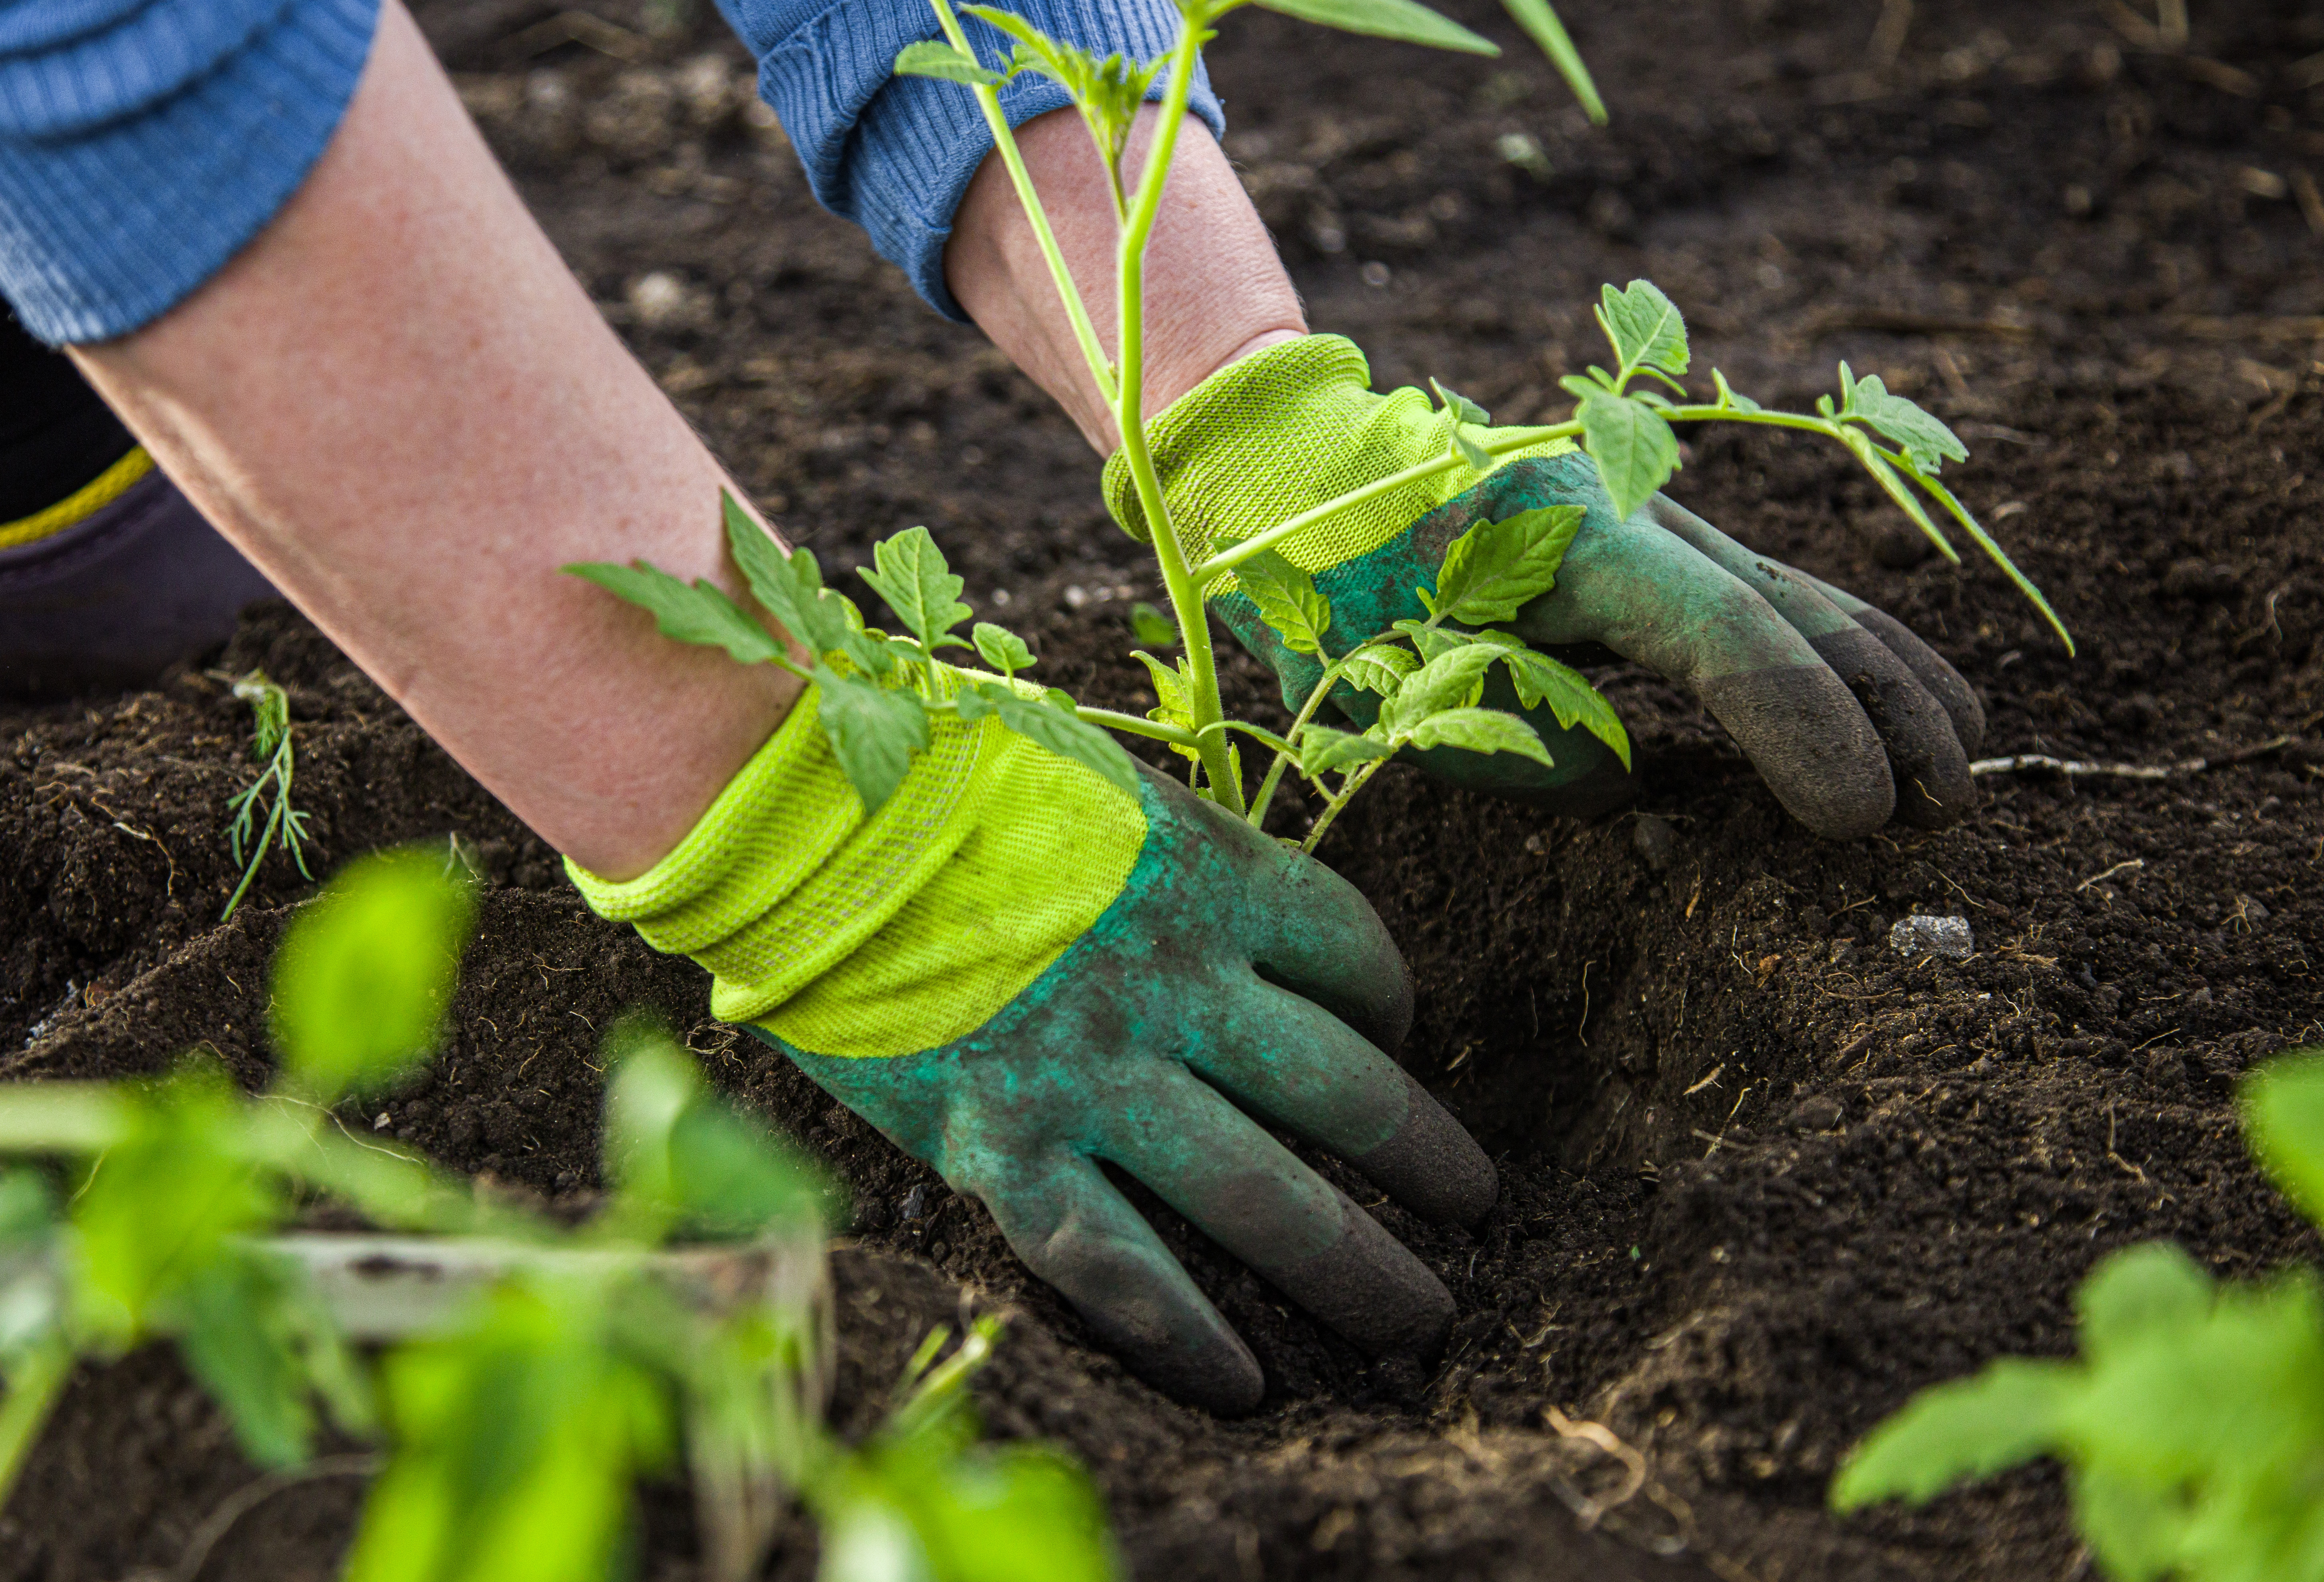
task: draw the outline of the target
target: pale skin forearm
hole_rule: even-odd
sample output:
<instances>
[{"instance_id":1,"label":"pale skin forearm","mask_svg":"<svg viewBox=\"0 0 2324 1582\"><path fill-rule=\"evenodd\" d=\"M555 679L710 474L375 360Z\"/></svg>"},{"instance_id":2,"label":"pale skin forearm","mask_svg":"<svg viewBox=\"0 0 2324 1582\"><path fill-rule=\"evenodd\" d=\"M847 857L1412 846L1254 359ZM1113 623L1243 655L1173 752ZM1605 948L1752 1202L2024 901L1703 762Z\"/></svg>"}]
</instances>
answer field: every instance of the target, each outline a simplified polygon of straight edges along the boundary
<instances>
[{"instance_id":1,"label":"pale skin forearm","mask_svg":"<svg viewBox=\"0 0 2324 1582\"><path fill-rule=\"evenodd\" d=\"M1147 256L1144 409L1149 418L1222 365L1306 330L1301 305L1263 225L1209 129L1192 116L1180 135ZM986 157L957 211L945 256L946 282L960 304L1003 352L1060 403L1100 455L1111 455L1120 440L1111 412L1096 389L1033 234L998 155ZM1017 141L1108 358L1117 358L1114 214L1102 165L1075 111L1063 108L1018 127ZM1123 162L1124 184L1134 184L1159 110L1149 104L1142 114Z\"/></svg>"},{"instance_id":2,"label":"pale skin forearm","mask_svg":"<svg viewBox=\"0 0 2324 1582\"><path fill-rule=\"evenodd\" d=\"M127 337L75 351L87 374L210 519L470 772L554 847L605 877L633 877L673 847L782 717L799 684L769 667L738 668L723 653L668 642L644 613L558 569L568 561L644 558L678 576L741 587L719 535L720 467L608 328L502 175L406 13L392 0L345 123L299 192L252 245L171 312Z\"/></svg>"}]
</instances>

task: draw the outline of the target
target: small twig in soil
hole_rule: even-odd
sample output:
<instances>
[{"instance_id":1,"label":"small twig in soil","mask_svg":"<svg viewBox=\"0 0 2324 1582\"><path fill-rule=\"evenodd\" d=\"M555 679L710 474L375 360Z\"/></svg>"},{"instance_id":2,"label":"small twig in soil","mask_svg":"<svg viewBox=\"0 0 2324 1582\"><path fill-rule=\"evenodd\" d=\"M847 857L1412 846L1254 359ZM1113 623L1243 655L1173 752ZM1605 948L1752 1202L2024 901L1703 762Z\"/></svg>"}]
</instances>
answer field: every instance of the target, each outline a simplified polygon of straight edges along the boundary
<instances>
[{"instance_id":1,"label":"small twig in soil","mask_svg":"<svg viewBox=\"0 0 2324 1582\"><path fill-rule=\"evenodd\" d=\"M2291 744L2292 738L2287 735L2212 757L2195 757L2170 763L2147 765L2061 759L2047 754L2027 754L1974 761L1969 766L1972 776L2038 771L2070 777L2098 776L2157 781L2245 763L2279 751Z\"/></svg>"},{"instance_id":2,"label":"small twig in soil","mask_svg":"<svg viewBox=\"0 0 2324 1582\"><path fill-rule=\"evenodd\" d=\"M2134 858L2118 863L2082 881L2076 888L2077 894L2117 874L2143 870L2144 864L2144 859Z\"/></svg>"}]
</instances>

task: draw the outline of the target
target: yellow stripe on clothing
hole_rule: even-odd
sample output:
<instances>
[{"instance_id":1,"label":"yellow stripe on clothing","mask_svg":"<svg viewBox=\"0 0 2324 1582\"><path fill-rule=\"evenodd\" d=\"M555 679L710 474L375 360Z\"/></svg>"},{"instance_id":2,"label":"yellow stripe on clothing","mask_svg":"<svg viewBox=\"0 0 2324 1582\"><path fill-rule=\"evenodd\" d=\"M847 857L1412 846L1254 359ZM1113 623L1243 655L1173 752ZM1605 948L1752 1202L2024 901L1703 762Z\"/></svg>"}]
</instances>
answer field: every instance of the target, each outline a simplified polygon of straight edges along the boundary
<instances>
[{"instance_id":1,"label":"yellow stripe on clothing","mask_svg":"<svg viewBox=\"0 0 2324 1582\"><path fill-rule=\"evenodd\" d=\"M0 550L14 549L35 542L78 523L114 501L153 470L153 461L143 447L137 445L93 480L66 498L35 513L0 524Z\"/></svg>"}]
</instances>

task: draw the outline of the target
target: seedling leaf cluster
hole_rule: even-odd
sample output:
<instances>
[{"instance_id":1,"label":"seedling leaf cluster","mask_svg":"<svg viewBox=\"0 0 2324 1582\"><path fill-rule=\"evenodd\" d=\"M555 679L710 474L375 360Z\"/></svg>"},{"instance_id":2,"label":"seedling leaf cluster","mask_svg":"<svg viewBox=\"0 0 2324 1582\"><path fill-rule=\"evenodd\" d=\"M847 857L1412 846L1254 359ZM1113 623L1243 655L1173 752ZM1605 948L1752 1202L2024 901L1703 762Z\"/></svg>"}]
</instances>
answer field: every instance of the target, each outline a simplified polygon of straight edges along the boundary
<instances>
[{"instance_id":1,"label":"seedling leaf cluster","mask_svg":"<svg viewBox=\"0 0 2324 1582\"><path fill-rule=\"evenodd\" d=\"M2076 1522L2099 1568L2116 1582L2316 1582L2324 1577L2324 1281L2305 1267L2262 1282L2219 1282L2179 1247L2156 1242L2124 1250L2098 1264L2078 1292L2080 1355L2070 1360L1999 1358L1977 1375L1924 1391L1865 1439L1832 1483L1831 1500L1842 1512L1891 1497L1922 1503L1957 1485L2047 1456L2066 1464ZM2324 1049L2292 1050L2253 1074L2242 1096L2247 1142L2276 1185L2312 1220L2324 1226Z\"/></svg>"},{"instance_id":2,"label":"seedling leaf cluster","mask_svg":"<svg viewBox=\"0 0 2324 1582\"><path fill-rule=\"evenodd\" d=\"M654 1027L627 1022L609 1039L604 1206L576 1226L473 1189L390 1143L350 1133L336 1112L407 1077L438 1045L475 904L436 855L407 850L355 863L293 920L275 964L272 1028L281 1066L267 1092L244 1094L214 1061L192 1059L150 1083L14 1083L1 1092L0 1270L0 1499L20 1468L76 1362L166 1338L224 1411L246 1457L264 1468L305 1465L324 1426L386 1446L346 1572L352 1582L577 1582L618 1571L639 1477L686 1469L695 1487L707 1577L724 1582L754 1576L786 1513L802 1498L834 1540L821 1570L826 1579L912 1577L953 1582L1033 1574L1097 1582L1115 1573L1100 1504L1079 1470L1046 1448L981 1447L963 1386L994 1341L988 1319L939 1363L950 1337L939 1330L899 1387L895 1411L867 1445L843 1447L821 1423L829 1318L821 1299L826 1187L819 1174L708 1090L692 1059ZM342 1254L330 1235L282 1234L308 1202L328 1199L389 1232ZM418 1297L360 1273L401 1263L419 1269Z\"/></svg>"}]
</instances>

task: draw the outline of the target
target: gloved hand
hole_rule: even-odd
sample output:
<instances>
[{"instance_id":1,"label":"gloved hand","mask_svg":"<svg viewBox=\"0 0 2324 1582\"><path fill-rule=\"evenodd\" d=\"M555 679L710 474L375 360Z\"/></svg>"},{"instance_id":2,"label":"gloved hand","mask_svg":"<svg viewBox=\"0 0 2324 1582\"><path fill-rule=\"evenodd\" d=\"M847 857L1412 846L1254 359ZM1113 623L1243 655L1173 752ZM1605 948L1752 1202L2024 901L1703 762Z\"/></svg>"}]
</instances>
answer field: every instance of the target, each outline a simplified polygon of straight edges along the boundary
<instances>
[{"instance_id":1,"label":"gloved hand","mask_svg":"<svg viewBox=\"0 0 2324 1582\"><path fill-rule=\"evenodd\" d=\"M1495 1199L1494 1170L1468 1134L1387 1055L1407 1030L1412 992L1402 960L1371 909L1349 884L1156 774L1143 775L1138 798L1000 726L939 715L900 789L869 819L835 763L811 689L679 847L642 877L617 884L567 868L600 915L632 922L657 949L687 954L715 974L713 1013L749 1027L901 1147L987 1206L1012 1246L1138 1374L1167 1392L1222 1412L1250 1410L1264 1387L1255 1358L1098 1166L1123 1169L1305 1309L1370 1354L1431 1352L1442 1341L1453 1305L1442 1282L1375 1221L1289 1153L1259 1123L1278 1124L1333 1151L1413 1211L1437 1221L1471 1221Z\"/></svg>"},{"instance_id":2,"label":"gloved hand","mask_svg":"<svg viewBox=\"0 0 2324 1582\"><path fill-rule=\"evenodd\" d=\"M1954 669L1897 622L1850 596L1752 552L1662 495L1619 521L1591 461L1563 439L1513 453L1484 477L1464 466L1388 492L1278 546L1333 602L1327 644L1334 657L1404 618L1425 618L1416 588L1433 588L1446 548L1472 525L1547 505L1580 504L1587 513L1550 590L1506 624L1535 646L1598 643L1690 687L1741 746L1786 809L1819 836L1860 837L1895 817L1929 828L1956 820L1974 796L1967 763L1983 736L1982 707ZM1416 388L1375 395L1362 353L1342 337L1311 336L1277 345L1222 368L1148 423L1148 440L1174 521L1194 561L1338 495L1446 453L1452 419ZM1519 756L1438 748L1414 756L1445 779L1567 814L1594 813L1628 799L1629 776L1610 751L1580 727L1563 731L1545 708L1529 714L1555 762L1549 769ZM1276 668L1294 710L1306 700L1322 664L1286 649L1227 575L1204 591L1244 645ZM1148 536L1124 458L1117 452L1104 475L1109 508L1133 537ZM1332 701L1362 726L1377 716L1378 698L1344 686ZM1507 678L1496 670L1482 703L1522 714Z\"/></svg>"}]
</instances>

